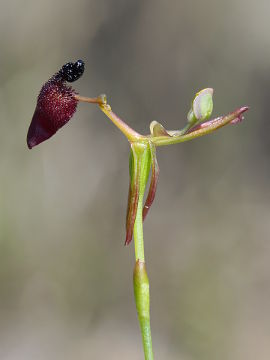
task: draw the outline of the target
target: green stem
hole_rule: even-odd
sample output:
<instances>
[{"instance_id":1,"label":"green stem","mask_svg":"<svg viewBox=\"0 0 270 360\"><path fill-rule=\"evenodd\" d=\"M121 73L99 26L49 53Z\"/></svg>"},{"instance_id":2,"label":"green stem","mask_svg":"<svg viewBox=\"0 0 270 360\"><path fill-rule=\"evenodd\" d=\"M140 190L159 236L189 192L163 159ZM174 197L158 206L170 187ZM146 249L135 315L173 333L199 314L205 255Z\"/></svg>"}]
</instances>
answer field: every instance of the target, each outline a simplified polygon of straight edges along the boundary
<instances>
[{"instance_id":1,"label":"green stem","mask_svg":"<svg viewBox=\"0 0 270 360\"><path fill-rule=\"evenodd\" d=\"M141 138L142 138L142 135L141 135L134 130L129 126L114 113L111 108L110 105L106 104L100 104L99 106L100 108L105 114L114 124L127 138L130 142L137 141Z\"/></svg>"},{"instance_id":2,"label":"green stem","mask_svg":"<svg viewBox=\"0 0 270 360\"><path fill-rule=\"evenodd\" d=\"M138 166L139 186L139 195L138 204L134 228L134 236L135 252L136 264L135 264L133 280L134 286L134 292L136 305L141 331L144 350L145 360L153 360L153 356L150 321L150 301L149 282L145 265L144 249L143 230L143 216L142 218L144 194L149 174L151 159L151 154L149 145L141 144L133 144L133 151L135 151L138 157L137 166Z\"/></svg>"},{"instance_id":3,"label":"green stem","mask_svg":"<svg viewBox=\"0 0 270 360\"><path fill-rule=\"evenodd\" d=\"M134 227L134 238L135 256L137 262L139 260L143 262L145 261L144 253L144 249L143 228L143 222L142 217L143 205L144 193L139 192L139 195L137 211Z\"/></svg>"},{"instance_id":4,"label":"green stem","mask_svg":"<svg viewBox=\"0 0 270 360\"><path fill-rule=\"evenodd\" d=\"M152 346L151 332L150 321L150 307L149 286L149 282L145 266L145 262L138 260L136 263L134 270L133 282L134 284L134 290L136 305L139 320L141 331L143 346L144 350L145 360L152 360L154 359L153 355Z\"/></svg>"}]
</instances>

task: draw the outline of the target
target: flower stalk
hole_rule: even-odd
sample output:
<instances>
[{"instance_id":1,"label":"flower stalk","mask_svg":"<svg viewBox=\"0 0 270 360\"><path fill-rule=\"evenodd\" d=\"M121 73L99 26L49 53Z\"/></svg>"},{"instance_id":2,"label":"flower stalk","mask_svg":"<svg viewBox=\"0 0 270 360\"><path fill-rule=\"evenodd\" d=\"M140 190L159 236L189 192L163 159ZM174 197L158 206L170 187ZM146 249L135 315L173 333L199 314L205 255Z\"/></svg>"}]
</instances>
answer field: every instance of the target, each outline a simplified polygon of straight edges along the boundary
<instances>
[{"instance_id":1,"label":"flower stalk","mask_svg":"<svg viewBox=\"0 0 270 360\"><path fill-rule=\"evenodd\" d=\"M153 355L151 334L150 319L150 305L149 286L149 282L144 261L137 260L135 265L133 277L134 292L137 312L140 325L143 345L145 357L145 360L153 360Z\"/></svg>"}]
</instances>

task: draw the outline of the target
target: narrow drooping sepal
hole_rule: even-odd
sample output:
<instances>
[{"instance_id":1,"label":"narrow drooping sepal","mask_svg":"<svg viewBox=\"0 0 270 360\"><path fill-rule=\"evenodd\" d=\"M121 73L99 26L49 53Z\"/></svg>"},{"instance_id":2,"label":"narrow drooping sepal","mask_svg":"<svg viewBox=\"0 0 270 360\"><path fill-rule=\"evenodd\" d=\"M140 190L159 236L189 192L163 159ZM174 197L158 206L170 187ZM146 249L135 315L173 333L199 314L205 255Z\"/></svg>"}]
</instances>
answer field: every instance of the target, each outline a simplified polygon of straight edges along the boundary
<instances>
[{"instance_id":1,"label":"narrow drooping sepal","mask_svg":"<svg viewBox=\"0 0 270 360\"><path fill-rule=\"evenodd\" d=\"M139 159L134 149L132 144L131 147L129 162L129 167L130 181L129 190L128 203L126 221L126 236L125 245L127 245L131 242L133 234L134 225L137 211L139 195L139 173L138 169L139 169L138 163Z\"/></svg>"},{"instance_id":2,"label":"narrow drooping sepal","mask_svg":"<svg viewBox=\"0 0 270 360\"><path fill-rule=\"evenodd\" d=\"M150 142L151 160L151 180L148 193L143 209L143 221L144 221L153 202L154 201L156 192L159 174L159 168L156 155L156 150L155 146L151 143Z\"/></svg>"}]
</instances>

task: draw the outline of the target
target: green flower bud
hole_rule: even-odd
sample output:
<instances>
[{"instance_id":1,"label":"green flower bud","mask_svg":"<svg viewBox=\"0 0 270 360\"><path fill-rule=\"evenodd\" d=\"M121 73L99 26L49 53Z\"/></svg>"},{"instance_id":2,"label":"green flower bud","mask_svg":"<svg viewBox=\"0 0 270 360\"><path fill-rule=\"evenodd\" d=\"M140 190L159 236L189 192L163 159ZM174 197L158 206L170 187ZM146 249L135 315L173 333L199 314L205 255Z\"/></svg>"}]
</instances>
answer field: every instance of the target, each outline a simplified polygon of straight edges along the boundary
<instances>
[{"instance_id":1,"label":"green flower bud","mask_svg":"<svg viewBox=\"0 0 270 360\"><path fill-rule=\"evenodd\" d=\"M213 94L213 89L211 88L206 88L197 93L193 101L192 106L192 113L187 115L191 117L190 118L194 116L197 121L200 122L207 120L211 115L213 110L213 98L212 100Z\"/></svg>"}]
</instances>

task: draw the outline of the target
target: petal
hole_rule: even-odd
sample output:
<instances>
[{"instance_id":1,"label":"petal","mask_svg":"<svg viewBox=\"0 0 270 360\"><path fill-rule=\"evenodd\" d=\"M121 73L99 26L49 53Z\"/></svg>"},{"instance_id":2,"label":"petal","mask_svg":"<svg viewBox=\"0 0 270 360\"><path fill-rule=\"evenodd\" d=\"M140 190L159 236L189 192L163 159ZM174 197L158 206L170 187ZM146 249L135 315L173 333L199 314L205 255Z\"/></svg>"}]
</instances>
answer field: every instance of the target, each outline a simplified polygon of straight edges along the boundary
<instances>
[{"instance_id":1,"label":"petal","mask_svg":"<svg viewBox=\"0 0 270 360\"><path fill-rule=\"evenodd\" d=\"M138 162L138 158L136 153L131 146L130 159L130 183L129 190L128 203L126 221L126 236L125 245L127 245L131 242L133 234L134 226L137 212L139 195L139 179Z\"/></svg>"},{"instance_id":2,"label":"petal","mask_svg":"<svg viewBox=\"0 0 270 360\"><path fill-rule=\"evenodd\" d=\"M152 121L150 124L150 132L152 136L171 136L161 124L156 121Z\"/></svg>"}]
</instances>

